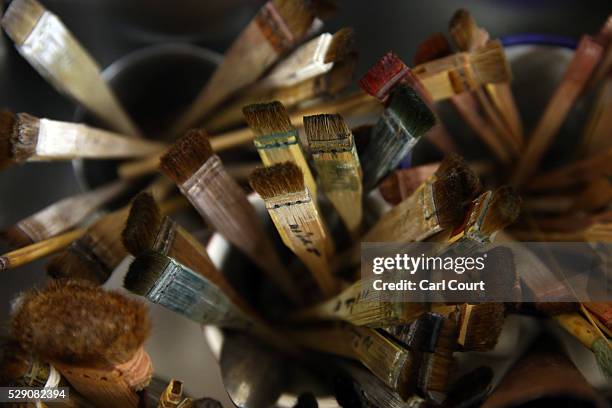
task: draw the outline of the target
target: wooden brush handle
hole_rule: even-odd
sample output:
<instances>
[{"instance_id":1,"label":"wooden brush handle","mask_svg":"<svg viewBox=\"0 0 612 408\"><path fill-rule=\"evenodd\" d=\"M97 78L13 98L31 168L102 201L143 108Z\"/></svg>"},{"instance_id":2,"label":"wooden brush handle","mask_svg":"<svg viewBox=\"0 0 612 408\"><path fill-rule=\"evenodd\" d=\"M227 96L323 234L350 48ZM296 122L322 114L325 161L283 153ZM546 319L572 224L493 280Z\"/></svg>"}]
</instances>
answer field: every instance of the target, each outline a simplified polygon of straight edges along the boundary
<instances>
[{"instance_id":1,"label":"wooden brush handle","mask_svg":"<svg viewBox=\"0 0 612 408\"><path fill-rule=\"evenodd\" d=\"M555 320L568 332L578 340L585 346L590 349L592 348L594 342L599 339L595 331L585 318L584 319L579 313L572 313L570 314L562 314L554 316Z\"/></svg>"}]
</instances>

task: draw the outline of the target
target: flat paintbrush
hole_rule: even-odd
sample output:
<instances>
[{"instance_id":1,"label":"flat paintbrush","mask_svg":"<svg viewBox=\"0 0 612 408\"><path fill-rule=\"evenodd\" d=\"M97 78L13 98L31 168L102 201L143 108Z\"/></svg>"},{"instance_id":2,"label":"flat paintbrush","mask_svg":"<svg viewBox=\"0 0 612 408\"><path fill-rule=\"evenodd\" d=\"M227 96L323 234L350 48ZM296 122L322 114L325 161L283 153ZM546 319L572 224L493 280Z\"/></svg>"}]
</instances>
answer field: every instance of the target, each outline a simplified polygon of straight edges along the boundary
<instances>
[{"instance_id":1,"label":"flat paintbrush","mask_svg":"<svg viewBox=\"0 0 612 408\"><path fill-rule=\"evenodd\" d=\"M249 178L250 185L264 200L268 211L283 241L304 263L309 270L325 297L330 297L338 291L338 283L333 275L329 262L329 258L333 252L334 244L325 224L306 185L301 169L292 162L287 162L256 170Z\"/></svg>"},{"instance_id":2,"label":"flat paintbrush","mask_svg":"<svg viewBox=\"0 0 612 408\"><path fill-rule=\"evenodd\" d=\"M396 170L389 174L379 185L379 190L383 198L391 205L397 205L415 192L419 186L434 174L438 169L440 162Z\"/></svg>"},{"instance_id":3,"label":"flat paintbrush","mask_svg":"<svg viewBox=\"0 0 612 408\"><path fill-rule=\"evenodd\" d=\"M80 394L97 406L137 407L140 399L138 392L148 385L152 375L151 360L142 347L150 331L146 306L117 293L108 292L96 286L79 281L53 281L41 290L33 290L21 295L11 317L11 333L23 347L34 352L52 364Z\"/></svg>"},{"instance_id":4,"label":"flat paintbrush","mask_svg":"<svg viewBox=\"0 0 612 408\"><path fill-rule=\"evenodd\" d=\"M235 40L225 54L223 61L215 71L192 105L180 118L170 133L176 135L181 134L208 114L221 103L237 91L258 79L264 71L277 61L280 56L289 50L302 40L307 33L315 17L311 2L302 0L270 0L264 4L254 18Z\"/></svg>"},{"instance_id":5,"label":"flat paintbrush","mask_svg":"<svg viewBox=\"0 0 612 408\"><path fill-rule=\"evenodd\" d=\"M293 279L288 275L255 211L242 188L228 174L218 156L213 153L208 137L203 130L191 130L182 138L176 142L161 160L160 167L161 171L175 182L183 194L193 205L203 218L223 236L249 257L294 302L299 302L300 295Z\"/></svg>"},{"instance_id":6,"label":"flat paintbrush","mask_svg":"<svg viewBox=\"0 0 612 408\"><path fill-rule=\"evenodd\" d=\"M247 105L243 110L245 119L255 136L254 143L264 165L269 166L280 163L291 161L299 167L303 175L305 184L314 200L315 205L317 201L317 186L304 154L297 129L291 123L290 118L284 106L278 101L268 103Z\"/></svg>"},{"instance_id":7,"label":"flat paintbrush","mask_svg":"<svg viewBox=\"0 0 612 408\"><path fill-rule=\"evenodd\" d=\"M352 133L341 116L337 115L322 114L304 117L304 125L309 147L318 176L322 190L335 208L352 236L355 237L359 234L362 220L362 175L360 162L357 153Z\"/></svg>"},{"instance_id":8,"label":"flat paintbrush","mask_svg":"<svg viewBox=\"0 0 612 408\"><path fill-rule=\"evenodd\" d=\"M116 181L90 191L60 200L18 222L13 226L0 233L0 238L6 241L14 247L22 247L36 242L43 241L68 230L80 224L93 214L102 206L126 191L130 184L124 181Z\"/></svg>"},{"instance_id":9,"label":"flat paintbrush","mask_svg":"<svg viewBox=\"0 0 612 408\"><path fill-rule=\"evenodd\" d=\"M12 2L2 18L1 24L7 34L13 41L20 54L56 89L77 102L117 131L130 136L138 136L140 132L126 113L115 95L103 77L99 66L57 16L46 9L37 0L17 0Z\"/></svg>"}]
</instances>

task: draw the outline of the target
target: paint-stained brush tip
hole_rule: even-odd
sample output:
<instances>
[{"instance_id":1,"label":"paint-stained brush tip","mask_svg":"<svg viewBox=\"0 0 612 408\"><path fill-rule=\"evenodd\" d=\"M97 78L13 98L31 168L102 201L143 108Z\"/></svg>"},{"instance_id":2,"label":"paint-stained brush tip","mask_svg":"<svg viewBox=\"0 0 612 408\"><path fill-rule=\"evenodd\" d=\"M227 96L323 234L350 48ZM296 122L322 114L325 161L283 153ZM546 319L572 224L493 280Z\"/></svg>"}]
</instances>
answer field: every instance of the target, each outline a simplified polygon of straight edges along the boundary
<instances>
[{"instance_id":1,"label":"paint-stained brush tip","mask_svg":"<svg viewBox=\"0 0 612 408\"><path fill-rule=\"evenodd\" d=\"M410 86L401 84L395 87L392 91L390 95L389 105L387 109L399 118L404 126L410 133L414 137L419 137L424 134L436 124L436 117L426 103L421 99L416 91Z\"/></svg>"},{"instance_id":2,"label":"paint-stained brush tip","mask_svg":"<svg viewBox=\"0 0 612 408\"><path fill-rule=\"evenodd\" d=\"M181 184L188 179L214 154L207 133L202 129L193 129L186 132L184 136L175 142L163 156L160 161L160 170L167 176L177 183Z\"/></svg>"},{"instance_id":3,"label":"paint-stained brush tip","mask_svg":"<svg viewBox=\"0 0 612 408\"><path fill-rule=\"evenodd\" d=\"M124 288L131 292L141 296L146 296L149 291L154 287L157 281L168 264L169 260L166 256L150 251L141 254L135 258L131 264L127 273L124 278L123 284Z\"/></svg>"},{"instance_id":4,"label":"paint-stained brush tip","mask_svg":"<svg viewBox=\"0 0 612 408\"><path fill-rule=\"evenodd\" d=\"M334 34L330 45L325 56L324 62L327 63L339 61L344 59L350 54L355 52L355 34L353 29L349 27L340 30L335 33Z\"/></svg>"},{"instance_id":5,"label":"paint-stained brush tip","mask_svg":"<svg viewBox=\"0 0 612 408\"><path fill-rule=\"evenodd\" d=\"M267 167L259 168L253 171L249 178L249 182L254 191L258 193L263 199L268 199L293 193L305 191L305 187L303 174L300 168L292 162L286 162Z\"/></svg>"},{"instance_id":6,"label":"paint-stained brush tip","mask_svg":"<svg viewBox=\"0 0 612 408\"><path fill-rule=\"evenodd\" d=\"M481 229L484 234L489 234L503 229L515 222L519 215L521 204L521 198L513 188L509 186L500 186L493 194L492 200L490 204L482 224Z\"/></svg>"},{"instance_id":7,"label":"paint-stained brush tip","mask_svg":"<svg viewBox=\"0 0 612 408\"><path fill-rule=\"evenodd\" d=\"M131 205L129 215L126 222L126 225L122 233L122 241L125 247L131 254L136 255L152 248L162 222L162 216L159 208L152 195L147 192L140 192L134 199Z\"/></svg>"},{"instance_id":8,"label":"paint-stained brush tip","mask_svg":"<svg viewBox=\"0 0 612 408\"><path fill-rule=\"evenodd\" d=\"M363 90L374 97L378 97L383 93L390 83L402 76L408 69L404 62L393 52L389 51L359 80L359 84Z\"/></svg>"}]
</instances>

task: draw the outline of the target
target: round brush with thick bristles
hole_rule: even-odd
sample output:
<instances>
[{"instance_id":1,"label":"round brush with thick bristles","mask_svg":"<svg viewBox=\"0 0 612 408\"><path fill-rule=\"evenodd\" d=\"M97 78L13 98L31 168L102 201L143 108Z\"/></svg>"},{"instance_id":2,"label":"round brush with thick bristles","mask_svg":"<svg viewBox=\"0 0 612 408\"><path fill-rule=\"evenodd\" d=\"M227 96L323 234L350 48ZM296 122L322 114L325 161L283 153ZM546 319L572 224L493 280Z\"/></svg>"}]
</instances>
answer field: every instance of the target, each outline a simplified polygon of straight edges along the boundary
<instances>
[{"instance_id":1,"label":"round brush with thick bristles","mask_svg":"<svg viewBox=\"0 0 612 408\"><path fill-rule=\"evenodd\" d=\"M32 290L21 295L11 316L11 332L24 348L30 350L51 363L71 384L81 394L97 406L137 407L139 403L138 391L147 385L152 375L151 361L142 347L150 331L147 309L144 305L117 293L109 292L84 281L53 281L41 290Z\"/></svg>"}]
</instances>

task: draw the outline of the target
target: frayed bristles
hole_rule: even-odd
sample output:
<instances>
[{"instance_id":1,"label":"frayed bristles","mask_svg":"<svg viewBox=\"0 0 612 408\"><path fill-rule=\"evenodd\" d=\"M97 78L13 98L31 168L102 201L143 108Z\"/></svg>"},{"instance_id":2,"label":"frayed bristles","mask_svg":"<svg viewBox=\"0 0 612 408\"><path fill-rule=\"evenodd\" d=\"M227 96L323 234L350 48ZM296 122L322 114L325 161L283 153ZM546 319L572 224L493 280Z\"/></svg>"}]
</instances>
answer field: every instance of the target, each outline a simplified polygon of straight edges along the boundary
<instances>
[{"instance_id":1,"label":"frayed bristles","mask_svg":"<svg viewBox=\"0 0 612 408\"><path fill-rule=\"evenodd\" d=\"M604 374L607 378L612 378L612 348L606 339L600 338L593 343L592 348L594 354L598 365L601 369Z\"/></svg>"},{"instance_id":2,"label":"frayed bristles","mask_svg":"<svg viewBox=\"0 0 612 408\"><path fill-rule=\"evenodd\" d=\"M14 0L10 5L3 16L1 24L4 29L11 39L15 42L17 46L21 46L27 38L46 9L38 1L32 0Z\"/></svg>"},{"instance_id":3,"label":"frayed bristles","mask_svg":"<svg viewBox=\"0 0 612 408\"><path fill-rule=\"evenodd\" d=\"M439 223L442 228L448 228L456 226L461 223L464 219L467 207L477 192L480 188L480 183L477 175L466 167L456 166L444 172L442 177L437 176L433 184L433 196L437 215Z\"/></svg>"},{"instance_id":4,"label":"frayed bristles","mask_svg":"<svg viewBox=\"0 0 612 408\"><path fill-rule=\"evenodd\" d=\"M160 161L160 170L167 176L177 183L181 184L191 177L214 153L210 144L209 138L203 129L193 129L186 132L184 136L175 142L163 156Z\"/></svg>"},{"instance_id":5,"label":"frayed bristles","mask_svg":"<svg viewBox=\"0 0 612 408\"><path fill-rule=\"evenodd\" d=\"M130 266L128 271L124 278L123 285L127 290L141 296L146 296L149 291L153 288L167 266L170 260L165 256L154 252L145 252L136 257Z\"/></svg>"},{"instance_id":6,"label":"frayed bristles","mask_svg":"<svg viewBox=\"0 0 612 408\"><path fill-rule=\"evenodd\" d=\"M465 350L480 351L488 351L493 349L497 343L504 324L505 316L505 309L503 303L484 303L476 305L466 305L462 306L462 318L460 334L460 342ZM468 308L471 308L469 315L465 313Z\"/></svg>"},{"instance_id":7,"label":"frayed bristles","mask_svg":"<svg viewBox=\"0 0 612 408\"><path fill-rule=\"evenodd\" d=\"M311 142L334 141L346 139L351 137L351 132L341 115L337 114L321 114L317 115L307 116L303 118L305 131L308 141Z\"/></svg>"},{"instance_id":8,"label":"frayed bristles","mask_svg":"<svg viewBox=\"0 0 612 408\"><path fill-rule=\"evenodd\" d=\"M496 83L507 82L511 80L511 73L509 65L506 59L503 47L499 41L495 40L490 42L484 46L475 51L470 54L470 59L474 72L480 83Z\"/></svg>"},{"instance_id":9,"label":"frayed bristles","mask_svg":"<svg viewBox=\"0 0 612 408\"><path fill-rule=\"evenodd\" d=\"M91 248L85 248L81 242L84 238L81 238L59 254L52 258L46 266L46 271L49 276L54 279L76 279L85 280L97 285L101 285L105 283L112 273L112 269L107 268L96 255L92 252Z\"/></svg>"},{"instance_id":10,"label":"frayed bristles","mask_svg":"<svg viewBox=\"0 0 612 408\"><path fill-rule=\"evenodd\" d=\"M124 247L133 255L137 255L152 248L161 225L162 221L162 216L159 208L152 195L147 192L140 192L134 199L131 205L130 212L124 229L121 236Z\"/></svg>"},{"instance_id":11,"label":"frayed bristles","mask_svg":"<svg viewBox=\"0 0 612 408\"><path fill-rule=\"evenodd\" d=\"M14 249L24 247L29 245L35 242L17 225L0 232L0 240L6 242L10 247Z\"/></svg>"},{"instance_id":12,"label":"frayed bristles","mask_svg":"<svg viewBox=\"0 0 612 408\"><path fill-rule=\"evenodd\" d=\"M455 362L452 356L445 356L434 353L427 353L423 360L421 368L420 380L419 380L422 391L427 394L433 392L443 393L447 391L450 374L452 373Z\"/></svg>"},{"instance_id":13,"label":"frayed bristles","mask_svg":"<svg viewBox=\"0 0 612 408\"><path fill-rule=\"evenodd\" d=\"M392 79L397 79L397 76L408 69L404 62L394 53L390 51L381 58L359 81L360 87L367 93L375 97L378 97L382 90L387 87Z\"/></svg>"},{"instance_id":14,"label":"frayed bristles","mask_svg":"<svg viewBox=\"0 0 612 408\"><path fill-rule=\"evenodd\" d=\"M488 235L505 228L516 221L520 213L521 199L513 188L509 186L502 186L495 191L484 218L480 229L483 234Z\"/></svg>"},{"instance_id":15,"label":"frayed bristles","mask_svg":"<svg viewBox=\"0 0 612 408\"><path fill-rule=\"evenodd\" d=\"M464 9L458 9L451 19L449 25L449 31L455 43L460 50L466 50L470 49L474 41L478 28L475 21L469 12Z\"/></svg>"},{"instance_id":16,"label":"frayed bristles","mask_svg":"<svg viewBox=\"0 0 612 408\"><path fill-rule=\"evenodd\" d=\"M146 307L141 303L130 299L118 293L108 292L85 281L53 281L41 290L33 290L23 294L12 316L11 325L11 333L25 348L47 359L68 364L76 364L91 367L112 365L127 362L143 344L149 334L150 326Z\"/></svg>"},{"instance_id":17,"label":"frayed bristles","mask_svg":"<svg viewBox=\"0 0 612 408\"><path fill-rule=\"evenodd\" d=\"M350 28L344 28L336 32L333 37L324 59L324 63L336 62L344 59L355 52L355 34L353 29L349 27Z\"/></svg>"},{"instance_id":18,"label":"frayed bristles","mask_svg":"<svg viewBox=\"0 0 612 408\"><path fill-rule=\"evenodd\" d=\"M15 132L16 118L15 114L6 110L2 110L0 113L0 170L9 166L13 163L11 142L13 138L13 133Z\"/></svg>"},{"instance_id":19,"label":"frayed bristles","mask_svg":"<svg viewBox=\"0 0 612 408\"><path fill-rule=\"evenodd\" d=\"M248 105L243 108L243 114L246 122L256 136L260 136L272 134L284 133L295 129L292 125L288 114L282 103L277 101L266 103L261 103Z\"/></svg>"},{"instance_id":20,"label":"frayed bristles","mask_svg":"<svg viewBox=\"0 0 612 408\"><path fill-rule=\"evenodd\" d=\"M449 42L442 33L438 32L431 35L418 45L413 61L416 66L433 60L445 57L453 53L452 52Z\"/></svg>"},{"instance_id":21,"label":"frayed bristles","mask_svg":"<svg viewBox=\"0 0 612 408\"><path fill-rule=\"evenodd\" d=\"M28 114L22 113L17 115L16 130L13 134L13 139L11 145L13 159L17 162L25 161L36 154L36 150L38 139L40 120L37 118Z\"/></svg>"},{"instance_id":22,"label":"frayed bristles","mask_svg":"<svg viewBox=\"0 0 612 408\"><path fill-rule=\"evenodd\" d=\"M390 100L387 109L393 112L401 121L406 130L415 138L419 138L435 125L436 121L436 117L427 105L412 88L406 85L399 85L393 89L390 95Z\"/></svg>"},{"instance_id":23,"label":"frayed bristles","mask_svg":"<svg viewBox=\"0 0 612 408\"><path fill-rule=\"evenodd\" d=\"M273 0L273 4L289 30L290 30L294 37L299 38L303 36L311 26L312 22L315 17L315 10L312 1L306 0Z\"/></svg>"},{"instance_id":24,"label":"frayed bristles","mask_svg":"<svg viewBox=\"0 0 612 408\"><path fill-rule=\"evenodd\" d=\"M292 162L286 162L268 167L259 168L252 172L249 178L249 183L255 192L257 192L263 199L268 199L293 193L305 191L305 187L303 174L300 168Z\"/></svg>"}]
</instances>

